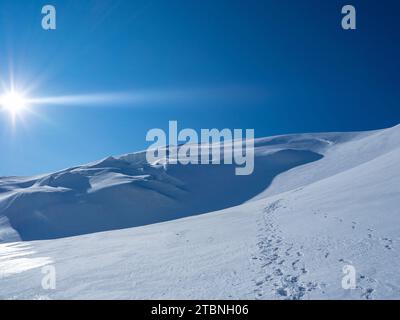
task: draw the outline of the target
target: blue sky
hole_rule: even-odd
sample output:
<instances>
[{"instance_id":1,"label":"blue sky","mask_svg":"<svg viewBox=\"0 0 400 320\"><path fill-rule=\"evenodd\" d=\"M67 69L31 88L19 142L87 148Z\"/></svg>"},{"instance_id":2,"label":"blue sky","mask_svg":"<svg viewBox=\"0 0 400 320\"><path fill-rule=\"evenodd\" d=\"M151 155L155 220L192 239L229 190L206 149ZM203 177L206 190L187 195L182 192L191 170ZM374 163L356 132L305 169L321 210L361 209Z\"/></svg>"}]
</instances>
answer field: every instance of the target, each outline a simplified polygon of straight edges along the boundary
<instances>
[{"instance_id":1,"label":"blue sky","mask_svg":"<svg viewBox=\"0 0 400 320\"><path fill-rule=\"evenodd\" d=\"M398 16L400 12L398 1L254 0L179 0L120 0L49 1L0 0L0 80L7 85L11 73L18 88L31 88L31 96L49 96L128 92L141 94L144 98L138 102L92 105L34 105L34 114L28 114L12 128L8 117L0 112L0 175L27 175L48 172L106 157L143 149L148 145L144 138L148 130L155 127L167 128L169 120L177 120L182 128L254 128L257 137L297 132L366 130L391 126L400 123L399 95L400 53ZM41 6L51 3L57 8L57 31L44 31L41 27ZM341 7L350 3L357 8L357 31L344 31L341 27Z\"/></svg>"}]
</instances>

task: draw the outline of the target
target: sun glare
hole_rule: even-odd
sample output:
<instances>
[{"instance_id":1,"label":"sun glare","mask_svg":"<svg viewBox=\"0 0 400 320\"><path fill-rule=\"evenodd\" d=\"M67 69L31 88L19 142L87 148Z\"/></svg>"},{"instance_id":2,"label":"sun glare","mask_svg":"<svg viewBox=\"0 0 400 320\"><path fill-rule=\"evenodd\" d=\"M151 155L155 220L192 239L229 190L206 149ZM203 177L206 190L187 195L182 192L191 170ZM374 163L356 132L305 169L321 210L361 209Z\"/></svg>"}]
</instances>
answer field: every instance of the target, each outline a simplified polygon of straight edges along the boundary
<instances>
[{"instance_id":1,"label":"sun glare","mask_svg":"<svg viewBox=\"0 0 400 320\"><path fill-rule=\"evenodd\" d=\"M0 97L0 105L4 110L8 112L12 115L14 116L20 114L27 106L27 101L23 95L17 92L13 91L7 93Z\"/></svg>"}]
</instances>

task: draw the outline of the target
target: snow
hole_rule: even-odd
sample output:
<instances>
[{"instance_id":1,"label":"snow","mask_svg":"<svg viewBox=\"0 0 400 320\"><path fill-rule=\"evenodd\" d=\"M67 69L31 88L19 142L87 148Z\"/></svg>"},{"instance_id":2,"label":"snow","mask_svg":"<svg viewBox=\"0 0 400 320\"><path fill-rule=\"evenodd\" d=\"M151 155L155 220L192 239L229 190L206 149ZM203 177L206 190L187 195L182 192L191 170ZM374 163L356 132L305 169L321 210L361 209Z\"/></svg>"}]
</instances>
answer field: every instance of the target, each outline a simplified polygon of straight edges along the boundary
<instances>
[{"instance_id":1,"label":"snow","mask_svg":"<svg viewBox=\"0 0 400 320\"><path fill-rule=\"evenodd\" d=\"M234 165L147 165L143 152L110 158L86 165L32 178L0 178L0 243L0 298L25 299L161 299L398 299L400 295L399 257L400 225L400 126L368 132L298 134L256 139L255 173L250 176L234 176ZM57 289L45 291L41 285L43 274L40 267L54 265L57 272ZM353 290L344 290L341 285L344 265L353 265L357 272L357 287Z\"/></svg>"}]
</instances>

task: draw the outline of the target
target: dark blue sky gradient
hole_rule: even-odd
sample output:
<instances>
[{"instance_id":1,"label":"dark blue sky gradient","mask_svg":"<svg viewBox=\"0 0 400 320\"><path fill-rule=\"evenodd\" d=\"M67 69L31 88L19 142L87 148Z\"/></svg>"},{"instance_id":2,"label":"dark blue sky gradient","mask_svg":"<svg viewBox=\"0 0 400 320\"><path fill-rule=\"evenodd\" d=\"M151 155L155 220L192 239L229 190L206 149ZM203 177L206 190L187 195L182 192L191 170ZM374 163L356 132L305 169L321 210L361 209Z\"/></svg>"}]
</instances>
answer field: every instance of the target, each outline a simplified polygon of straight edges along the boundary
<instances>
[{"instance_id":1,"label":"dark blue sky gradient","mask_svg":"<svg viewBox=\"0 0 400 320\"><path fill-rule=\"evenodd\" d=\"M157 127L166 128L169 120L178 120L181 128L254 128L257 137L298 132L367 130L393 126L400 122L399 90L400 58L400 2L395 0L369 1L303 0L189 0L138 0L70 0L50 1L0 0L0 79L7 84L12 68L16 84L22 88L33 87L31 94L35 96L48 96L122 91L145 92L149 99L140 103L121 106L116 103L107 107L34 106L38 116L26 115L24 124L18 122L12 133L9 117L0 112L0 175L23 175L41 173L76 165L108 156L144 149L147 145L145 138L147 130ZM41 7L49 2L57 7L57 31L41 30ZM357 8L357 31L344 31L341 27L341 7L351 3ZM167 92L178 92L182 99L162 98Z\"/></svg>"}]
</instances>

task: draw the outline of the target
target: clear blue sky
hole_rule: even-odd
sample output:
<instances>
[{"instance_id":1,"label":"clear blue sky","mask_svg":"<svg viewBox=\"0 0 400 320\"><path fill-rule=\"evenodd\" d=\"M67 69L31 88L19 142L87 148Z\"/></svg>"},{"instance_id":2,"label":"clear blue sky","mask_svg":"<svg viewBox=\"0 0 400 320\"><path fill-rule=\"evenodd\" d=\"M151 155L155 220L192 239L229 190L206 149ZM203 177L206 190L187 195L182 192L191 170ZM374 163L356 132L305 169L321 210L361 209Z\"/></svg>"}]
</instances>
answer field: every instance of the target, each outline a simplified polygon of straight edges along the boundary
<instances>
[{"instance_id":1,"label":"clear blue sky","mask_svg":"<svg viewBox=\"0 0 400 320\"><path fill-rule=\"evenodd\" d=\"M18 87L33 87L31 94L35 96L73 95L107 92L144 92L145 98L142 102L120 105L118 101L100 107L35 105L36 116L26 114L24 121L11 130L9 117L0 112L0 175L27 175L48 172L106 157L143 149L148 145L145 140L147 130L157 127L166 128L169 120L178 120L181 127L202 128L254 128L257 136L300 132L365 130L392 126L400 122L399 90L400 58L400 1L272 0L178 0L81 0L46 1L0 0L0 79L7 84L11 70ZM57 31L41 30L41 6L51 3L57 8ZM341 7L351 2L357 9L357 31L341 30Z\"/></svg>"}]
</instances>

